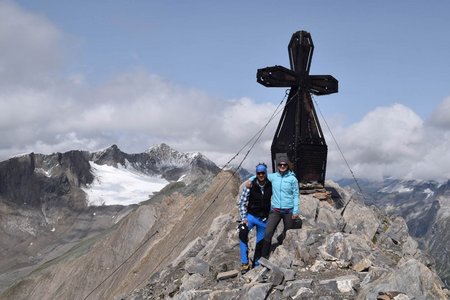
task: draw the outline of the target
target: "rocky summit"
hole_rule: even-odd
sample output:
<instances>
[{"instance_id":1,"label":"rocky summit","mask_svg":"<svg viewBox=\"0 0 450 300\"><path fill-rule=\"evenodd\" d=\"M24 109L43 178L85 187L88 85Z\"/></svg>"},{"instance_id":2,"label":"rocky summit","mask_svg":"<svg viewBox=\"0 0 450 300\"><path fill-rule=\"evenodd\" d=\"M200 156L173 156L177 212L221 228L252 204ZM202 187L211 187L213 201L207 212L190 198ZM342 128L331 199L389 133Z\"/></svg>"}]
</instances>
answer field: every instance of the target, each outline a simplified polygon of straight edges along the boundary
<instances>
[{"instance_id":1,"label":"rocky summit","mask_svg":"<svg viewBox=\"0 0 450 300\"><path fill-rule=\"evenodd\" d=\"M174 180L149 200L130 206L108 206L108 211L91 206L72 217L61 232L48 230L45 234L36 230L36 223L30 223L30 210L20 210L21 202L1 202L2 266L0 299L112 299L116 300L169 299L447 299L450 295L435 271L437 266L433 257L418 248L418 243L409 233L407 222L401 216L391 216L374 207L364 204L359 195L331 181L326 182L325 191L300 195L300 206L304 225L301 229L289 230L282 245L274 244L270 257L244 275L240 274L239 247L237 228L239 217L237 203L242 186L239 176L231 171L224 171L212 176L203 166L210 166L204 161L196 174L210 174L206 176L191 177L189 184ZM182 170L189 157L169 151L157 156L162 159L147 159L145 155L127 156L115 146L95 154L81 153L85 157L89 157L88 166L93 161L114 167L131 166L135 169L148 166L148 173L162 170L168 177ZM14 239L16 233L22 232L10 248L2 236ZM167 161L176 166L177 171L170 172ZM254 248L254 231L248 244ZM22 169L33 178L28 166ZM53 173L44 167L40 174ZM18 195L14 191L2 195ZM35 234L32 242L26 237ZM55 221L56 214L47 218ZM47 222L47 226L59 224ZM145 153L159 152L154 149ZM40 219L38 212L33 218ZM277 230L282 231L282 222ZM59 223L64 216L60 214Z\"/></svg>"},{"instance_id":2,"label":"rocky summit","mask_svg":"<svg viewBox=\"0 0 450 300\"><path fill-rule=\"evenodd\" d=\"M239 274L239 249L236 228L237 208L231 212L223 212L215 218L206 235L196 237L170 264L163 269L153 274L144 287L137 289L129 295L115 298L128 300L147 299L447 299L450 294L434 271L435 266L432 258L418 249L418 244L408 233L407 225L402 217L388 217L375 208L368 207L353 194L332 182L327 182L328 195L339 195L325 199L311 194L301 196L303 229L289 230L283 244L276 246L269 260L262 259L260 265L244 275ZM250 240L249 245L254 245L254 241Z\"/></svg>"}]
</instances>

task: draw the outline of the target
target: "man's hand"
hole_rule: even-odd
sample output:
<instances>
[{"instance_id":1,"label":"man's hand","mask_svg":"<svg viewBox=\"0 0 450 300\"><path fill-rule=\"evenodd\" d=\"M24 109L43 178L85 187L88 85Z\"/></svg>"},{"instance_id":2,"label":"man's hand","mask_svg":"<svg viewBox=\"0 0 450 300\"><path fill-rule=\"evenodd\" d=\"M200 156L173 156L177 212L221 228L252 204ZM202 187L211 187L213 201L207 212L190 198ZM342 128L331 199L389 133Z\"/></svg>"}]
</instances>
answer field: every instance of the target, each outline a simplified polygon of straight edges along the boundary
<instances>
[{"instance_id":1,"label":"man's hand","mask_svg":"<svg viewBox=\"0 0 450 300\"><path fill-rule=\"evenodd\" d=\"M293 214L292 217L292 219L296 219L300 218L299 214Z\"/></svg>"},{"instance_id":2,"label":"man's hand","mask_svg":"<svg viewBox=\"0 0 450 300\"><path fill-rule=\"evenodd\" d=\"M249 220L245 219L241 222L244 224L247 226L248 226L248 221Z\"/></svg>"},{"instance_id":3,"label":"man's hand","mask_svg":"<svg viewBox=\"0 0 450 300\"><path fill-rule=\"evenodd\" d=\"M249 180L248 179L245 183L245 185L249 190L252 186L252 182Z\"/></svg>"}]
</instances>

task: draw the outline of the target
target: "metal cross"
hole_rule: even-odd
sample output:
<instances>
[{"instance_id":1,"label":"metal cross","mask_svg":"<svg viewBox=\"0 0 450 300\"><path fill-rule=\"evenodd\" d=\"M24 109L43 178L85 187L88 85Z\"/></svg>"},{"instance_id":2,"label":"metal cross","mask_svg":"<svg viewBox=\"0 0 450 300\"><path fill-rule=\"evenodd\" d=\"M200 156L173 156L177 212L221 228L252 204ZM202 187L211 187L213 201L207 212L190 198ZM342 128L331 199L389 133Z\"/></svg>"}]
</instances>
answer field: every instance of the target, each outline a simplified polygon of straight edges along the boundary
<instances>
[{"instance_id":1,"label":"metal cross","mask_svg":"<svg viewBox=\"0 0 450 300\"><path fill-rule=\"evenodd\" d=\"M332 75L309 75L314 46L310 33L303 31L298 31L293 34L288 46L291 70L281 66L269 67L257 70L257 82L267 87L290 87L290 91L271 146L272 164L274 171L277 157L281 154L287 154L292 164L292 168L300 183L315 182L324 184L326 170L327 152L327 147L317 115L312 101L311 94L318 95L325 95L338 92L338 82Z\"/></svg>"}]
</instances>

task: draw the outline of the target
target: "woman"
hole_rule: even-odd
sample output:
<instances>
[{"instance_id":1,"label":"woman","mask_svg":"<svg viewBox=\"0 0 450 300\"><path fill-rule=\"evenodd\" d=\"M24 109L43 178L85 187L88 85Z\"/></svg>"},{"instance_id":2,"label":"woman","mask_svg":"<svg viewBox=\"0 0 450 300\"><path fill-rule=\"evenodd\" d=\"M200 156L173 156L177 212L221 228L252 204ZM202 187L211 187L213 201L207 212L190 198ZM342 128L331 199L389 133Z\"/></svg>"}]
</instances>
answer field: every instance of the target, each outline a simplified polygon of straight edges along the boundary
<instances>
[{"instance_id":1,"label":"woman","mask_svg":"<svg viewBox=\"0 0 450 300\"><path fill-rule=\"evenodd\" d=\"M285 155L280 155L277 160L277 172L268 174L267 175L268 180L272 183L272 190L271 207L266 227L262 252L262 257L268 258L270 253L272 238L276 228L281 220L283 219L284 228L282 234L278 237L278 241L280 244L284 241L286 231L293 227L293 219L299 218L299 185L295 175L289 168L289 158ZM247 181L247 187L251 186L251 182ZM250 178L252 181L254 178Z\"/></svg>"}]
</instances>

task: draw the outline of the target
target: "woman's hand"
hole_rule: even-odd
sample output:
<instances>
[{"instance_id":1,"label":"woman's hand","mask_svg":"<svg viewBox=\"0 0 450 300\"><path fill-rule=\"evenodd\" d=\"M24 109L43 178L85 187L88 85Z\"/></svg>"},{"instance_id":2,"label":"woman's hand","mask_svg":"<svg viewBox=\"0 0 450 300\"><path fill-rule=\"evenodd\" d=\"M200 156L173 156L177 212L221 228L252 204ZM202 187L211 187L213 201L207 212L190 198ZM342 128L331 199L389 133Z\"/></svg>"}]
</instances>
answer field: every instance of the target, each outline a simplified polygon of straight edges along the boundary
<instances>
[{"instance_id":1,"label":"woman's hand","mask_svg":"<svg viewBox=\"0 0 450 300\"><path fill-rule=\"evenodd\" d=\"M249 190L252 186L252 182L249 180L248 179L245 183L245 185Z\"/></svg>"},{"instance_id":2,"label":"woman's hand","mask_svg":"<svg viewBox=\"0 0 450 300\"><path fill-rule=\"evenodd\" d=\"M299 214L293 214L292 217L292 219L299 219L300 218Z\"/></svg>"}]
</instances>

